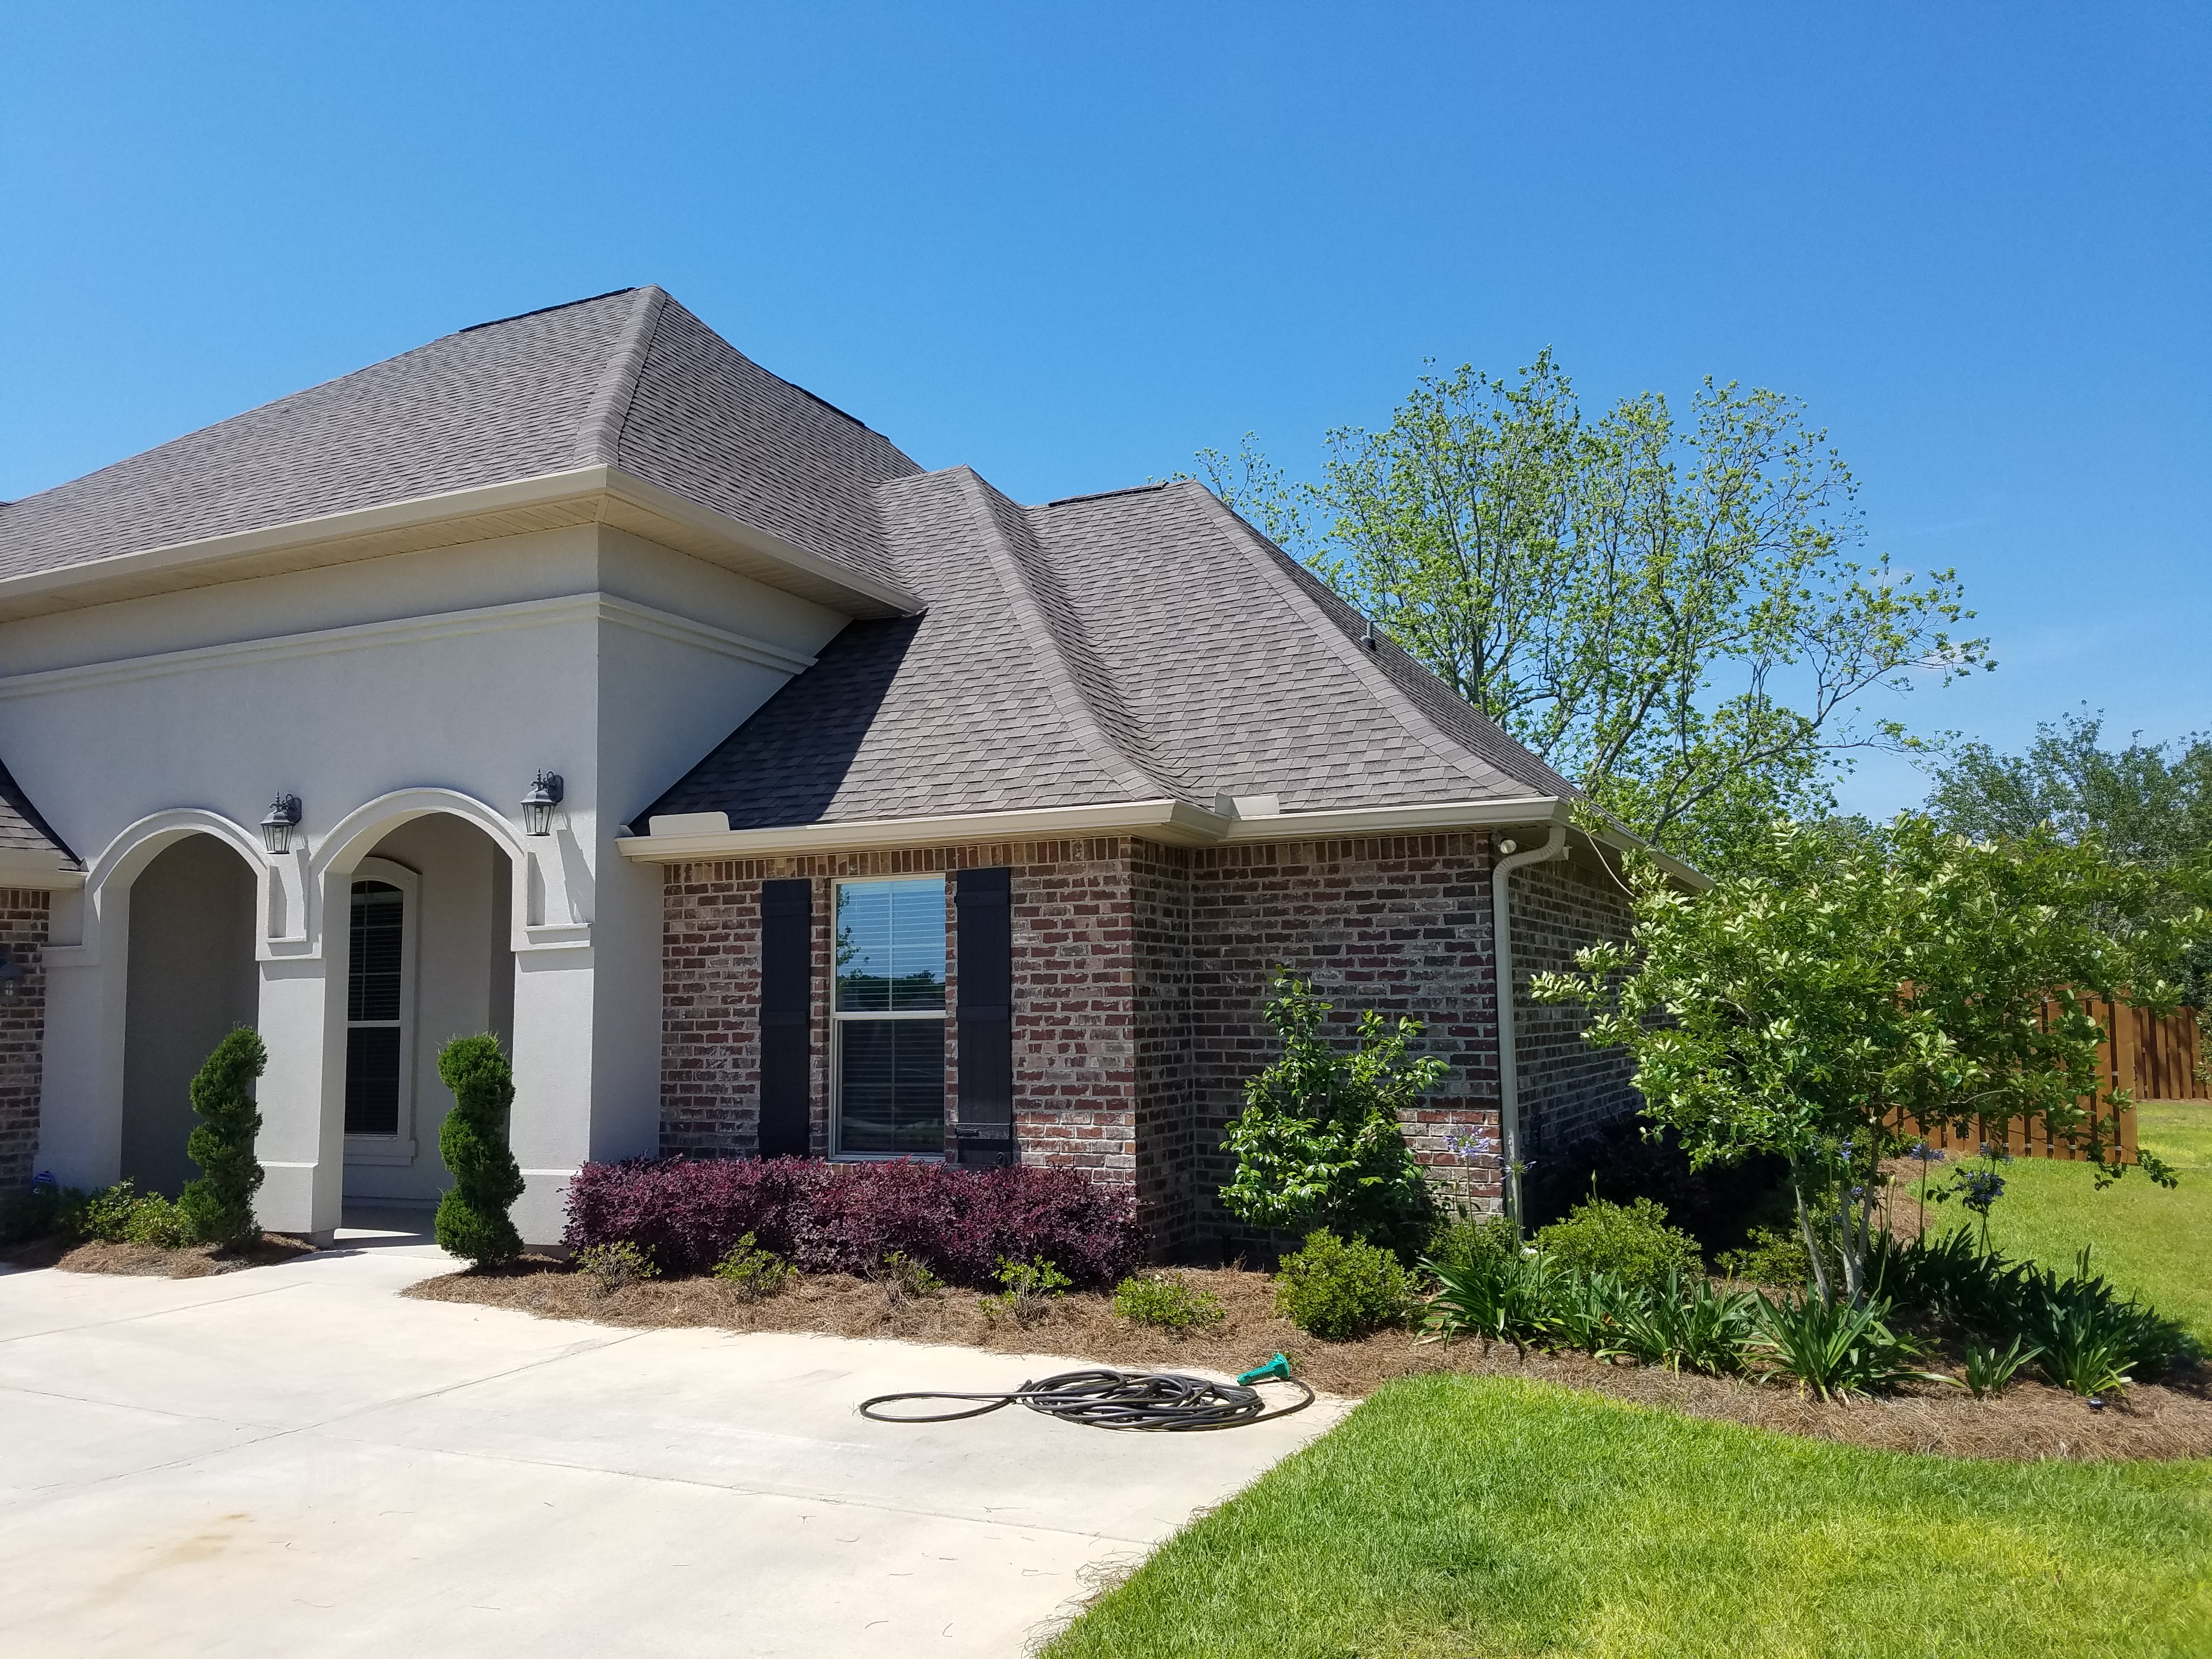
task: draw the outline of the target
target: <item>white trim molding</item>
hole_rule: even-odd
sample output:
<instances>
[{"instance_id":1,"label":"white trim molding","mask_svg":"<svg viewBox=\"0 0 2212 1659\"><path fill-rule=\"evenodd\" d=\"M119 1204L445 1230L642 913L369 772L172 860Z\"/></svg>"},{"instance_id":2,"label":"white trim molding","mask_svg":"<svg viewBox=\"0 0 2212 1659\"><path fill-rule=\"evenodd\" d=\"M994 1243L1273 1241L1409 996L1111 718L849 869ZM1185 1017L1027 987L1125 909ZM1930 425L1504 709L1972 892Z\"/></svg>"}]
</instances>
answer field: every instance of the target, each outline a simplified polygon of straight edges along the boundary
<instances>
[{"instance_id":1,"label":"white trim molding","mask_svg":"<svg viewBox=\"0 0 2212 1659\"><path fill-rule=\"evenodd\" d=\"M0 888L55 891L81 889L86 884L88 872L56 850L0 848Z\"/></svg>"},{"instance_id":2,"label":"white trim molding","mask_svg":"<svg viewBox=\"0 0 2212 1659\"><path fill-rule=\"evenodd\" d=\"M1250 804L1261 809L1251 816L1206 810L1182 800L1164 799L1045 809L817 823L798 826L732 830L723 812L655 816L646 836L621 838L615 844L623 857L635 863L664 865L770 855L997 841L1038 836L1129 835L1171 845L1201 846L1448 832L1462 830L1571 823L1573 803L1561 797L1546 796L1311 811L1269 811L1270 797L1218 797L1216 806ZM1617 854L1641 848L1674 879L1694 890L1711 884L1708 878L1679 860L1650 848L1626 831L1612 826L1597 837L1575 833Z\"/></svg>"},{"instance_id":3,"label":"white trim molding","mask_svg":"<svg viewBox=\"0 0 2212 1659\"><path fill-rule=\"evenodd\" d=\"M558 598L525 601L260 638L0 678L0 700L74 691L178 674L363 649L586 622L620 626L791 676L813 665L815 658L597 591Z\"/></svg>"}]
</instances>

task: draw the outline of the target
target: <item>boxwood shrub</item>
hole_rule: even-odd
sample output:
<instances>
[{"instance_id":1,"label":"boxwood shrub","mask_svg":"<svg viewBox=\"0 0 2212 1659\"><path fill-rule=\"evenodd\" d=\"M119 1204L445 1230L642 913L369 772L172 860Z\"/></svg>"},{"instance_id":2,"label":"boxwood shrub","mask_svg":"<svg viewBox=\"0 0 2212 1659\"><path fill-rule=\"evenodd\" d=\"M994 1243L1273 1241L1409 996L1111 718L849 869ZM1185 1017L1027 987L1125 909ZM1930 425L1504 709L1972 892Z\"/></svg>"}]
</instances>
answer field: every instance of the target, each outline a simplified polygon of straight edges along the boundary
<instances>
[{"instance_id":1,"label":"boxwood shrub","mask_svg":"<svg viewBox=\"0 0 2212 1659\"><path fill-rule=\"evenodd\" d=\"M870 1273L895 1251L927 1267L948 1283L971 1288L994 1287L1001 1261L1047 1259L1084 1289L1111 1287L1138 1265L1142 1245L1131 1195L1073 1170L1019 1167L979 1171L923 1162L841 1163L796 1158L693 1160L679 1158L585 1165L570 1182L565 1243L573 1251L625 1240L636 1245L667 1275L709 1273L746 1235L805 1272Z\"/></svg>"}]
</instances>

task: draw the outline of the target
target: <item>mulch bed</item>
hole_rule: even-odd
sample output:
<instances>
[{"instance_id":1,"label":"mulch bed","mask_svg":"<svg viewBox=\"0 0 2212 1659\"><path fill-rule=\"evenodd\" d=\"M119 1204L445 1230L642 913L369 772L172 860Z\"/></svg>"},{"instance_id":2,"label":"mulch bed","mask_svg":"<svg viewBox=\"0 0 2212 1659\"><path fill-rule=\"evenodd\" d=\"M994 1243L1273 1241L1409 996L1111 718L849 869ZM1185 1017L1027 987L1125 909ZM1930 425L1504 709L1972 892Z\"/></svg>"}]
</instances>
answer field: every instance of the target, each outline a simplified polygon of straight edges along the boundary
<instances>
[{"instance_id":1,"label":"mulch bed","mask_svg":"<svg viewBox=\"0 0 2212 1659\"><path fill-rule=\"evenodd\" d=\"M94 1241L68 1246L49 1238L0 1253L12 1265L22 1267L55 1267L70 1272L185 1279L203 1277L281 1263L313 1251L313 1245L281 1236L265 1236L259 1241L238 1251L205 1243L170 1249L148 1244Z\"/></svg>"},{"instance_id":2,"label":"mulch bed","mask_svg":"<svg viewBox=\"0 0 2212 1659\"><path fill-rule=\"evenodd\" d=\"M1120 1319L1103 1294L1068 1294L1027 1327L987 1316L974 1292L894 1302L878 1284L842 1275L806 1276L783 1295L760 1303L742 1303L711 1278L650 1281L601 1295L594 1279L549 1260L531 1258L499 1270L460 1272L422 1281L402 1293L415 1297L518 1309L544 1317L586 1320L621 1327L795 1332L960 1345L1011 1353L1060 1352L1134 1369L1187 1369L1235 1374L1285 1352L1303 1379L1322 1392L1360 1398L1392 1377L1440 1370L1528 1377L1765 1429L1878 1449L2008 1461L2161 1459L2212 1456L2212 1381L2201 1367L2180 1368L2099 1411L2072 1395L2023 1377L1998 1401L1976 1401L1958 1389L1917 1384L1887 1398L1843 1406L1800 1399L1790 1387L1601 1363L1584 1354L1519 1353L1508 1346L1414 1344L1402 1330L1343 1344L1317 1341L1275 1314L1269 1276L1240 1269L1185 1271L1220 1300L1227 1317L1217 1330L1179 1339Z\"/></svg>"}]
</instances>

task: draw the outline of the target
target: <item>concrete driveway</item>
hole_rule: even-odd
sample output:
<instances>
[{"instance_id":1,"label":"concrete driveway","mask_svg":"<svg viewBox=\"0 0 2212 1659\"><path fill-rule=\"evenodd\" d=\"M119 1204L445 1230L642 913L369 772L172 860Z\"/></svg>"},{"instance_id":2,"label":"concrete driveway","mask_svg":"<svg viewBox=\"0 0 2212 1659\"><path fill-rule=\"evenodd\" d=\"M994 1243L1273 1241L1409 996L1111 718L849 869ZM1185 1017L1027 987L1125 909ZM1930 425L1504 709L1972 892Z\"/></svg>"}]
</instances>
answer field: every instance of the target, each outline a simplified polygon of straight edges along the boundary
<instances>
[{"instance_id":1,"label":"concrete driveway","mask_svg":"<svg viewBox=\"0 0 2212 1659\"><path fill-rule=\"evenodd\" d=\"M859 1400L902 1388L1000 1388L1080 1362L829 1337L617 1329L396 1297L398 1289L451 1265L417 1236L373 1230L343 1232L336 1249L283 1265L185 1282L22 1271L0 1275L0 1641L10 1655L1018 1655L1085 1587L1085 1570L1132 1559L1336 1420L1328 1401L1280 1423L1196 1437L1119 1434L1061 1425L1016 1408L962 1424L899 1429L859 1418Z\"/></svg>"}]
</instances>

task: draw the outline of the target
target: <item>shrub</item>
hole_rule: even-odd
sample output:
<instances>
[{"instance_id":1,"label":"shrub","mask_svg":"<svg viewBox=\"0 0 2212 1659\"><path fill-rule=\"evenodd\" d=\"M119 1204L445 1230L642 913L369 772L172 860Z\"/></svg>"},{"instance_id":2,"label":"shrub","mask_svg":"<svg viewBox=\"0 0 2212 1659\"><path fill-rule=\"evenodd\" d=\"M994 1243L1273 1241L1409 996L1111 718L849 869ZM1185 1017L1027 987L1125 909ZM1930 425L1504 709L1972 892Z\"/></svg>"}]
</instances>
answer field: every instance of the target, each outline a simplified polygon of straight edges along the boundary
<instances>
[{"instance_id":1,"label":"shrub","mask_svg":"<svg viewBox=\"0 0 2212 1659\"><path fill-rule=\"evenodd\" d=\"M1148 1273L1126 1278L1114 1291L1115 1313L1133 1323L1151 1326L1179 1335L1194 1329L1221 1325L1226 1315L1219 1299L1212 1292L1194 1285L1181 1273Z\"/></svg>"},{"instance_id":2,"label":"shrub","mask_svg":"<svg viewBox=\"0 0 2212 1659\"><path fill-rule=\"evenodd\" d=\"M191 1107L202 1120L188 1137L187 1153L204 1173L184 1188L177 1205L198 1240L231 1248L252 1243L261 1236L252 1209L253 1197L266 1176L253 1151L261 1121L250 1087L266 1068L266 1049L257 1032L240 1026L222 1039L190 1085Z\"/></svg>"},{"instance_id":3,"label":"shrub","mask_svg":"<svg viewBox=\"0 0 2212 1659\"><path fill-rule=\"evenodd\" d=\"M805 1272L872 1275L891 1253L901 1253L950 1283L976 1290L992 1286L1001 1260L1047 1257L1081 1288L1112 1286L1137 1266L1142 1249L1133 1200L1125 1190L1093 1182L1079 1171L1021 1167L975 1171L916 1162L838 1164L793 1158L692 1161L678 1158L585 1165L569 1185L565 1241L572 1249L624 1237L641 1244L669 1274L706 1273L747 1233Z\"/></svg>"},{"instance_id":4,"label":"shrub","mask_svg":"<svg viewBox=\"0 0 2212 1659\"><path fill-rule=\"evenodd\" d=\"M1810 1278L1810 1262L1802 1238L1795 1234L1758 1226L1751 1229L1743 1249L1721 1251L1715 1260L1721 1273L1729 1277L1778 1287L1801 1288Z\"/></svg>"},{"instance_id":5,"label":"shrub","mask_svg":"<svg viewBox=\"0 0 2212 1659\"><path fill-rule=\"evenodd\" d=\"M1462 1219L1439 1229L1431 1240L1427 1260L1431 1264L1463 1271L1480 1263L1492 1263L1519 1256L1522 1250L1514 1224L1509 1217L1493 1216L1479 1220Z\"/></svg>"},{"instance_id":6,"label":"shrub","mask_svg":"<svg viewBox=\"0 0 2212 1659\"><path fill-rule=\"evenodd\" d=\"M882 1289L887 1306L895 1308L907 1302L942 1296L946 1287L942 1279L926 1264L902 1251L890 1252L872 1275Z\"/></svg>"},{"instance_id":7,"label":"shrub","mask_svg":"<svg viewBox=\"0 0 2212 1659\"><path fill-rule=\"evenodd\" d=\"M1247 1082L1244 1112L1229 1126L1225 1147L1238 1158L1237 1174L1220 1193L1224 1206L1243 1221L1277 1231L1319 1226L1413 1252L1432 1229L1433 1202L1419 1164L1403 1138L1399 1113L1418 1105L1442 1080L1449 1068L1437 1055L1408 1059L1407 1047L1424 1028L1403 1017L1393 1022L1371 1009L1359 1016L1353 1049L1340 1050L1322 1030L1332 1006L1314 996L1310 986L1279 969L1261 1014L1284 1044L1281 1058Z\"/></svg>"},{"instance_id":8,"label":"shrub","mask_svg":"<svg viewBox=\"0 0 2212 1659\"><path fill-rule=\"evenodd\" d=\"M1685 1365L1712 1376L1733 1370L1758 1328L1756 1298L1746 1292L1720 1293L1701 1275L1686 1286L1678 1272L1672 1268L1660 1285L1620 1285L1612 1301L1609 1338L1594 1351L1602 1357L1619 1354L1678 1371Z\"/></svg>"},{"instance_id":9,"label":"shrub","mask_svg":"<svg viewBox=\"0 0 2212 1659\"><path fill-rule=\"evenodd\" d=\"M66 1237L82 1233L82 1216L89 1200L80 1189L61 1188L48 1178L36 1182L27 1189L0 1200L0 1246L57 1235Z\"/></svg>"},{"instance_id":10,"label":"shrub","mask_svg":"<svg viewBox=\"0 0 2212 1659\"><path fill-rule=\"evenodd\" d=\"M1070 1279L1050 1261L1040 1257L1030 1261L1010 1260L1001 1261L997 1276L1004 1289L1000 1294L983 1298L981 1305L988 1316L1011 1316L1018 1324L1026 1326L1037 1321L1071 1284Z\"/></svg>"},{"instance_id":11,"label":"shrub","mask_svg":"<svg viewBox=\"0 0 2212 1659\"><path fill-rule=\"evenodd\" d=\"M659 1269L642 1250L626 1241L588 1247L575 1253L575 1269L595 1279L599 1293L604 1296L659 1276Z\"/></svg>"},{"instance_id":12,"label":"shrub","mask_svg":"<svg viewBox=\"0 0 2212 1659\"><path fill-rule=\"evenodd\" d=\"M2087 1248L2078 1255L2075 1273L2064 1279L2047 1269L2027 1269L2020 1279L2020 1301L2014 1328L2041 1347L2041 1367L2051 1382L2084 1395L2120 1391L2130 1385L2136 1372L2152 1376L2175 1358L2192 1351L2193 1346L2181 1325L2121 1295L2104 1278L2091 1272Z\"/></svg>"},{"instance_id":13,"label":"shrub","mask_svg":"<svg viewBox=\"0 0 2212 1659\"><path fill-rule=\"evenodd\" d=\"M126 1180L94 1194L85 1200L77 1219L77 1230L88 1239L106 1242L143 1243L173 1250L194 1243L198 1236L191 1219L179 1206L158 1193L139 1193L131 1181Z\"/></svg>"},{"instance_id":14,"label":"shrub","mask_svg":"<svg viewBox=\"0 0 2212 1659\"><path fill-rule=\"evenodd\" d=\"M1277 1280L1276 1304L1280 1313L1309 1334L1325 1340L1351 1340L1382 1328L1402 1322L1413 1302L1412 1286L1405 1270L1392 1253L1364 1241L1342 1239L1323 1228L1309 1234L1301 1250L1284 1258Z\"/></svg>"},{"instance_id":15,"label":"shrub","mask_svg":"<svg viewBox=\"0 0 2212 1659\"><path fill-rule=\"evenodd\" d=\"M773 1297L787 1288L795 1271L782 1256L758 1246L754 1234L745 1233L712 1269L712 1274L741 1300L750 1302Z\"/></svg>"},{"instance_id":16,"label":"shrub","mask_svg":"<svg viewBox=\"0 0 2212 1659\"><path fill-rule=\"evenodd\" d=\"M526 1184L508 1145L507 1120L514 1093L511 1068L495 1036L483 1035L453 1038L439 1054L438 1074L456 1099L440 1131L440 1152L456 1184L441 1199L434 1221L436 1243L449 1253L483 1267L510 1261L520 1254L523 1243L507 1212Z\"/></svg>"},{"instance_id":17,"label":"shrub","mask_svg":"<svg viewBox=\"0 0 2212 1659\"><path fill-rule=\"evenodd\" d=\"M1686 1276L1701 1272L1702 1265L1696 1242L1685 1233L1667 1224L1667 1210L1649 1199L1638 1198L1626 1206L1594 1199L1577 1206L1565 1219L1539 1231L1534 1242L1539 1249L1565 1267L1579 1272L1607 1273L1626 1285L1659 1285L1672 1273Z\"/></svg>"}]
</instances>

